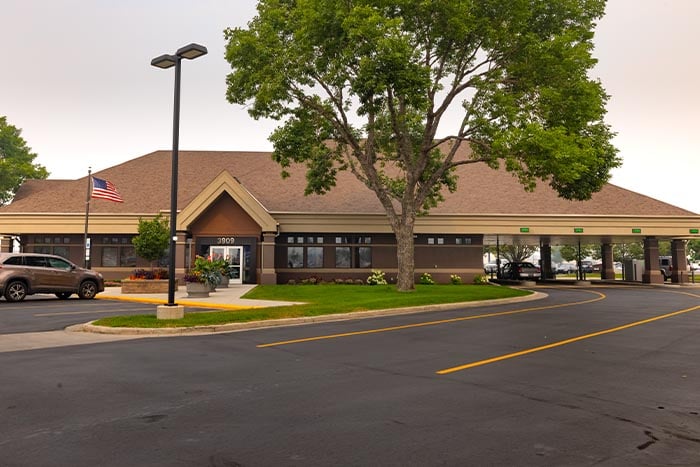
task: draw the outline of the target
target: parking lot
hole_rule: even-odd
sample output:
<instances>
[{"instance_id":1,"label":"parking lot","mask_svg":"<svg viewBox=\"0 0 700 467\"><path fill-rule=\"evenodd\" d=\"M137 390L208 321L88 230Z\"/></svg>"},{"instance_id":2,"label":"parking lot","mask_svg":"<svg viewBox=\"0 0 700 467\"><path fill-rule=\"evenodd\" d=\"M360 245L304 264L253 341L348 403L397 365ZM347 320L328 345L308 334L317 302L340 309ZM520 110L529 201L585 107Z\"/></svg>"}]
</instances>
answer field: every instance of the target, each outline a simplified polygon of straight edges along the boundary
<instances>
[{"instance_id":1,"label":"parking lot","mask_svg":"<svg viewBox=\"0 0 700 467\"><path fill-rule=\"evenodd\" d=\"M556 287L537 289L549 296L539 301L311 325L202 336L149 338L0 354L4 385L0 386L3 416L0 426L0 465L71 465L194 465L604 465L697 465L700 452L700 290L694 287ZM83 300L63 302L0 304L0 325L10 325L15 334L93 319ZM118 309L132 306L119 302L91 301L88 305Z\"/></svg>"}]
</instances>

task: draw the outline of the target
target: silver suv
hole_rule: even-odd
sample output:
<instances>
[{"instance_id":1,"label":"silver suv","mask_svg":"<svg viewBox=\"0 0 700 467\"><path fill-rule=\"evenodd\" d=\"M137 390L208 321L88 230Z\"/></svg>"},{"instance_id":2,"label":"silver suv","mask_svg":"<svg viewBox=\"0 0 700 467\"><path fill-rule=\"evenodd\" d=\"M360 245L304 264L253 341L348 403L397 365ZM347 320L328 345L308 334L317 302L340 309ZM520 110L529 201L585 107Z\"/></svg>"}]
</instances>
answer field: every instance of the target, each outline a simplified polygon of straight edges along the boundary
<instances>
[{"instance_id":1,"label":"silver suv","mask_svg":"<svg viewBox=\"0 0 700 467\"><path fill-rule=\"evenodd\" d=\"M39 293L52 293L61 299L66 299L76 292L81 299L93 299L97 293L104 291L104 279L100 273L79 267L62 257L48 254L12 253L0 253L0 295L4 295L7 301L15 302L23 300L28 295Z\"/></svg>"}]
</instances>

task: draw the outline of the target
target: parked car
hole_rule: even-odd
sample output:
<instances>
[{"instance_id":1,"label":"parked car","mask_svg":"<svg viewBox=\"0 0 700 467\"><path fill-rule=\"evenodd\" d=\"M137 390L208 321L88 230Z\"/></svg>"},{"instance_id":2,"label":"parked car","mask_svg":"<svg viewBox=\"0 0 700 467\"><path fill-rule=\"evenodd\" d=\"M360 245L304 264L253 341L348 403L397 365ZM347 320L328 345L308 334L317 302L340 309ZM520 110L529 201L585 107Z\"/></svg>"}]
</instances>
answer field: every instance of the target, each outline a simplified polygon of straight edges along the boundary
<instances>
[{"instance_id":1,"label":"parked car","mask_svg":"<svg viewBox=\"0 0 700 467\"><path fill-rule=\"evenodd\" d=\"M581 263L581 268L584 273L593 273L594 269L593 262L589 260L582 260Z\"/></svg>"},{"instance_id":2,"label":"parked car","mask_svg":"<svg viewBox=\"0 0 700 467\"><path fill-rule=\"evenodd\" d=\"M67 299L73 294L77 294L82 299L93 299L97 293L104 291L104 279L100 273L79 267L66 259L59 256L44 254L0 253L0 295L4 295L5 299L12 302L21 301L28 295L39 293L51 293L62 299Z\"/></svg>"},{"instance_id":3,"label":"parked car","mask_svg":"<svg viewBox=\"0 0 700 467\"><path fill-rule=\"evenodd\" d=\"M495 263L488 263L484 265L484 271L486 274L495 273L497 272L497 264Z\"/></svg>"},{"instance_id":4,"label":"parked car","mask_svg":"<svg viewBox=\"0 0 700 467\"><path fill-rule=\"evenodd\" d=\"M556 273L561 274L565 274L572 273L576 271L576 266L575 264L567 263L560 263L556 268Z\"/></svg>"},{"instance_id":5,"label":"parked car","mask_svg":"<svg viewBox=\"0 0 700 467\"><path fill-rule=\"evenodd\" d=\"M505 264L502 268L501 278L506 279L520 280L525 279L540 279L541 275L540 268L529 262L510 262Z\"/></svg>"},{"instance_id":6,"label":"parked car","mask_svg":"<svg viewBox=\"0 0 700 467\"><path fill-rule=\"evenodd\" d=\"M669 279L673 270L672 261L672 256L659 256L659 267L665 281Z\"/></svg>"}]
</instances>

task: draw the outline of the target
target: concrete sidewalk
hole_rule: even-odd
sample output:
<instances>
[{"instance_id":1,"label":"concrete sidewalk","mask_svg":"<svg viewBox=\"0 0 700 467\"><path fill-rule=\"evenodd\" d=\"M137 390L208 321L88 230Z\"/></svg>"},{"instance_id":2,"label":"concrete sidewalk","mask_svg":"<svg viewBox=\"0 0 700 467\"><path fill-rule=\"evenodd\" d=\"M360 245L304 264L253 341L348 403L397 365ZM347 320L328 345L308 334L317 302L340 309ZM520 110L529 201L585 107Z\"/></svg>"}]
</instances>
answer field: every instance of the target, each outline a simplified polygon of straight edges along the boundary
<instances>
[{"instance_id":1,"label":"concrete sidewalk","mask_svg":"<svg viewBox=\"0 0 700 467\"><path fill-rule=\"evenodd\" d=\"M187 307L198 307L215 309L234 310L242 309L293 305L295 302L244 299L240 297L257 286L254 284L244 284L240 285L230 285L226 288L219 287L206 298L188 298L185 286L180 286L175 293L175 303ZM151 294L123 294L120 287L106 287L104 292L97 295L97 299L119 300L144 303L167 304L168 298L167 293Z\"/></svg>"}]
</instances>

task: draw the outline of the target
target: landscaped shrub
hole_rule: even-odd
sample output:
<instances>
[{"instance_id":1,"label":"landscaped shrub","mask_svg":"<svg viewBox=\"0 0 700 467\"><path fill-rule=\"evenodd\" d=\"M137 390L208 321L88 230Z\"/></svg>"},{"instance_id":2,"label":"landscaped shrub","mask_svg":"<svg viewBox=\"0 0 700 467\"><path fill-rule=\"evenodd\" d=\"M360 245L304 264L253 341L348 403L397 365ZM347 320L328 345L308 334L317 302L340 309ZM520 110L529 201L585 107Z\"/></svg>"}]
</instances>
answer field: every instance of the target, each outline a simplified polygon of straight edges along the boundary
<instances>
[{"instance_id":1,"label":"landscaped shrub","mask_svg":"<svg viewBox=\"0 0 700 467\"><path fill-rule=\"evenodd\" d=\"M450 274L450 280L451 284L455 285L459 285L462 284L462 277L456 274L452 274L451 276Z\"/></svg>"},{"instance_id":2,"label":"landscaped shrub","mask_svg":"<svg viewBox=\"0 0 700 467\"><path fill-rule=\"evenodd\" d=\"M368 285L386 285L387 283L384 272L380 270L372 270L371 274L366 281Z\"/></svg>"},{"instance_id":3,"label":"landscaped shrub","mask_svg":"<svg viewBox=\"0 0 700 467\"><path fill-rule=\"evenodd\" d=\"M473 283L477 285L482 285L489 284L489 280L487 276L483 274L477 274L474 278Z\"/></svg>"},{"instance_id":4,"label":"landscaped shrub","mask_svg":"<svg viewBox=\"0 0 700 467\"><path fill-rule=\"evenodd\" d=\"M434 279L432 278L431 274L427 273L423 273L420 278L420 283L426 285L434 285L435 283Z\"/></svg>"},{"instance_id":5,"label":"landscaped shrub","mask_svg":"<svg viewBox=\"0 0 700 467\"><path fill-rule=\"evenodd\" d=\"M130 274L129 279L134 280L143 280L164 279L168 279L168 269L157 268L159 269L148 270L142 269L136 269Z\"/></svg>"}]
</instances>

